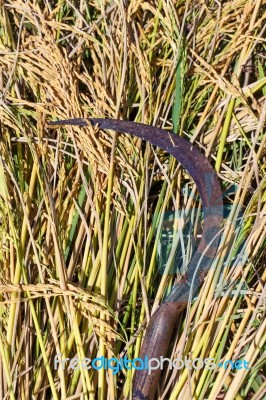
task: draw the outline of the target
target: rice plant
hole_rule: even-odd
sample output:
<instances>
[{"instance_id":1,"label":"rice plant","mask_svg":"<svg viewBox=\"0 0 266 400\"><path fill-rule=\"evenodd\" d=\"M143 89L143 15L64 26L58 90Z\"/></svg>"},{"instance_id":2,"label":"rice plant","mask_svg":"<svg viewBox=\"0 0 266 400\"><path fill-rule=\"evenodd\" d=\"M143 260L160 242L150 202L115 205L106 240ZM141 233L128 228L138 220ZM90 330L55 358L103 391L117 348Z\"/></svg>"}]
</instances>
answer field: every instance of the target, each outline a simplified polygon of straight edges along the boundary
<instances>
[{"instance_id":1,"label":"rice plant","mask_svg":"<svg viewBox=\"0 0 266 400\"><path fill-rule=\"evenodd\" d=\"M97 369L77 368L70 361L79 359L137 357L149 318L184 272L199 239L203 220L200 200L191 177L169 154L129 135L87 127L49 127L47 121L80 117L106 117L134 121L162 127L193 142L215 167L224 195L225 217L219 254L201 289L178 320L168 353L169 358L212 358L223 365L214 369L165 368L158 384L157 399L263 400L266 391L265 368L265 250L266 240L265 117L266 113L265 34L266 9L264 0L184 1L91 1L7 0L1 2L0 41L1 138L0 143L0 316L0 397L4 399L85 399L130 399L134 371L126 368L116 371L114 367ZM249 363L247 368L233 369L223 363L244 359Z\"/></svg>"}]
</instances>

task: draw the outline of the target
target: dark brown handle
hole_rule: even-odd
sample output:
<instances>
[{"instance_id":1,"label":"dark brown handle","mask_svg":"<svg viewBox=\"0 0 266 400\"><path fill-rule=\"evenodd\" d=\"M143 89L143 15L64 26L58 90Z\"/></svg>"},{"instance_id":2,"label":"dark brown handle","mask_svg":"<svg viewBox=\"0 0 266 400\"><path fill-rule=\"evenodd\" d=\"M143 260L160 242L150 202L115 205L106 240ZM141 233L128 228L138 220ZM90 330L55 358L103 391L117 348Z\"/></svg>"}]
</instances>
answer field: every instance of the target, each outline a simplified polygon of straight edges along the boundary
<instances>
[{"instance_id":1,"label":"dark brown handle","mask_svg":"<svg viewBox=\"0 0 266 400\"><path fill-rule=\"evenodd\" d=\"M165 357L168 349L176 320L179 313L185 309L186 304L168 303L163 303L151 318L146 331L139 357L143 359L146 355L150 361L153 358L160 360L160 356ZM159 369L155 369L151 371L146 369L144 370L136 370L134 379L133 392L133 400L149 400L154 398L157 388L157 384L160 378L161 370Z\"/></svg>"}]
</instances>

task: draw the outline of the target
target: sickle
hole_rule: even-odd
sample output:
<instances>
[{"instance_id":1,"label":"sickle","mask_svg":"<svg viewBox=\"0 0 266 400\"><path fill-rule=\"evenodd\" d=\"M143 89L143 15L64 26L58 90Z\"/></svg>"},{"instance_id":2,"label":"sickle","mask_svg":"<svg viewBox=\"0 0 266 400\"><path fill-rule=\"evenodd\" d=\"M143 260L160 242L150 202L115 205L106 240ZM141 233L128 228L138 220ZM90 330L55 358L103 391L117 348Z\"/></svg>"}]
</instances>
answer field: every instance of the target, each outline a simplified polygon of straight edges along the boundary
<instances>
[{"instance_id":1,"label":"sickle","mask_svg":"<svg viewBox=\"0 0 266 400\"><path fill-rule=\"evenodd\" d=\"M84 126L88 125L88 120L93 126L97 124L100 129L110 129L136 136L153 144L173 155L189 173L195 182L201 197L204 216L204 225L201 240L187 268L187 272L180 282L175 285L170 294L158 308L151 318L146 331L139 357L143 359L146 355L148 359L164 357L167 352L177 316L186 308L190 294L193 297L202 283L212 263L218 248L221 234L220 232L223 219L223 207L222 194L216 174L207 159L196 147L186 140L174 134L152 126L133 122L111 119L93 118L87 119L76 119L64 120L48 123L52 125L77 125ZM155 395L161 371L160 369L150 371L145 370L136 370L133 385L133 400L153 400Z\"/></svg>"}]
</instances>

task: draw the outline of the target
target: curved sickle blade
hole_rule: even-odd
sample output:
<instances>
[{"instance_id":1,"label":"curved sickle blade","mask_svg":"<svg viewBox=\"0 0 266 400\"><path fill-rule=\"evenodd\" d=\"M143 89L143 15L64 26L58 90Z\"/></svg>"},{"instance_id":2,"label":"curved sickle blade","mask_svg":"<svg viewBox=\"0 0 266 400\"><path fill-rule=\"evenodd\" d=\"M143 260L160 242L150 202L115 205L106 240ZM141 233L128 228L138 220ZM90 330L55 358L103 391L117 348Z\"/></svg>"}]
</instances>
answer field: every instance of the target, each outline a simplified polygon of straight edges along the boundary
<instances>
[{"instance_id":1,"label":"curved sickle blade","mask_svg":"<svg viewBox=\"0 0 266 400\"><path fill-rule=\"evenodd\" d=\"M221 189L215 172L206 158L196 147L186 140L174 134L152 126L133 122L111 119L91 118L87 119L76 119L64 120L48 123L52 125L79 125L84 126L88 125L88 121L93 125L97 125L101 129L108 129L131 134L149 142L172 154L190 174L196 184L202 200L204 215L204 225L201 240L187 268L187 272L183 280L176 285L170 294L159 307L153 315L148 325L139 357L158 358L166 355L177 316L186 308L189 297L194 295L201 285L209 269L216 254L220 239L223 216L223 202ZM154 398L161 370L157 369L150 373L146 370L136 370L133 387L133 400L150 400Z\"/></svg>"}]
</instances>

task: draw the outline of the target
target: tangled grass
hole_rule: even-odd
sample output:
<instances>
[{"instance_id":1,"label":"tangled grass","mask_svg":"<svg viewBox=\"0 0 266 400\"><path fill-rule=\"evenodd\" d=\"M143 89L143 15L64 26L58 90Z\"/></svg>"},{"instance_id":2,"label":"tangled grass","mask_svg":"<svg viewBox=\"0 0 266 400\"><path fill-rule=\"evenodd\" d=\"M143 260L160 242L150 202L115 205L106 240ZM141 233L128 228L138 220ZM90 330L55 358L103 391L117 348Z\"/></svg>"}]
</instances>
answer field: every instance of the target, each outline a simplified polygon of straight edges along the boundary
<instances>
[{"instance_id":1,"label":"tangled grass","mask_svg":"<svg viewBox=\"0 0 266 400\"><path fill-rule=\"evenodd\" d=\"M226 216L220 252L198 296L177 323L168 357L213 358L217 361L246 359L251 369L179 370L165 369L158 386L157 399L191 399L260 400L266 393L265 366L265 246L266 242L265 117L266 112L265 39L265 0L185 1L164 0L127 2L7 0L1 2L0 37L1 140L0 177L0 288L0 391L2 399L124 399L130 397L133 372L125 369L115 375L111 370L55 369L53 359L57 353L65 357L137 357L141 343L141 336L151 314L169 291L189 260L200 232L202 214L194 184L173 158L132 137L86 128L47 129L46 120L93 116L133 120L170 129L196 143L215 166L223 188ZM174 269L174 273L166 275L163 268ZM175 256L169 251L175 243Z\"/></svg>"}]
</instances>

